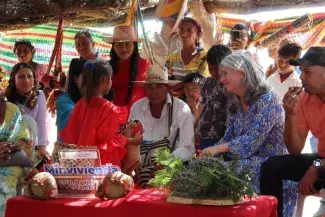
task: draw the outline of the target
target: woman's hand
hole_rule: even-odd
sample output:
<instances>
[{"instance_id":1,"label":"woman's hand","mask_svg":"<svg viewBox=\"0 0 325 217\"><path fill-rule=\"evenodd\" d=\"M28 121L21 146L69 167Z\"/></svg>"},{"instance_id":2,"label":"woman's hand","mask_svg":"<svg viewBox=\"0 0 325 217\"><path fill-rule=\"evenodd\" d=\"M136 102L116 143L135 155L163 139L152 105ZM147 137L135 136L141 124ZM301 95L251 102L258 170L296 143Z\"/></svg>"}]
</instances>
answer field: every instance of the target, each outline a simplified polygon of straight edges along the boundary
<instances>
[{"instance_id":1,"label":"woman's hand","mask_svg":"<svg viewBox=\"0 0 325 217\"><path fill-rule=\"evenodd\" d=\"M229 148L228 143L224 143L226 144L215 145L217 146L211 146L206 148L202 150L198 150L199 154L199 157L206 157L204 156L209 155L213 157L218 155L219 154L224 153L229 151Z\"/></svg>"},{"instance_id":2,"label":"woman's hand","mask_svg":"<svg viewBox=\"0 0 325 217\"><path fill-rule=\"evenodd\" d=\"M48 159L50 159L49 153L46 151L46 146L42 145L36 147L38 147L38 157L40 160L44 157Z\"/></svg>"},{"instance_id":3,"label":"woman's hand","mask_svg":"<svg viewBox=\"0 0 325 217\"><path fill-rule=\"evenodd\" d=\"M0 142L0 158L3 159L8 160L10 157L11 150L13 145L11 144L13 143L7 142Z\"/></svg>"}]
</instances>

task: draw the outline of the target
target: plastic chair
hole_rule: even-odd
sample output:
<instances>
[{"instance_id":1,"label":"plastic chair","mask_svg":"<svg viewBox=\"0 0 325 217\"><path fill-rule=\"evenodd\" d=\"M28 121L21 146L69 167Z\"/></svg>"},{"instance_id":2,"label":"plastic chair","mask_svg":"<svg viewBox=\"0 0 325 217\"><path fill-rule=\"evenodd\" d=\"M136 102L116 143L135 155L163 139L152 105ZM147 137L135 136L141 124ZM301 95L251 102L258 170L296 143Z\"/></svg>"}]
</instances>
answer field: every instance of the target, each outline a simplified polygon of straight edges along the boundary
<instances>
[{"instance_id":1,"label":"plastic chair","mask_svg":"<svg viewBox=\"0 0 325 217\"><path fill-rule=\"evenodd\" d=\"M298 195L297 204L294 212L293 217L299 217L312 216L316 217L325 216L321 214L325 214L325 204L322 202L321 201L325 196L325 189L322 189L319 194L315 195L304 195L300 194ZM306 202L306 206L304 206L306 199L316 199L314 198L319 198L318 202L316 203L312 201L312 205L316 205L317 206L315 207L310 205L311 204L307 203ZM304 210L304 208L306 208L309 210ZM309 206L307 206L308 204L309 204Z\"/></svg>"},{"instance_id":2,"label":"plastic chair","mask_svg":"<svg viewBox=\"0 0 325 217\"><path fill-rule=\"evenodd\" d=\"M33 160L34 150L37 143L38 145L38 127L36 121L30 116L26 114L25 113L22 117L28 128L30 133L30 135L32 142L32 152L30 158L32 160Z\"/></svg>"}]
</instances>

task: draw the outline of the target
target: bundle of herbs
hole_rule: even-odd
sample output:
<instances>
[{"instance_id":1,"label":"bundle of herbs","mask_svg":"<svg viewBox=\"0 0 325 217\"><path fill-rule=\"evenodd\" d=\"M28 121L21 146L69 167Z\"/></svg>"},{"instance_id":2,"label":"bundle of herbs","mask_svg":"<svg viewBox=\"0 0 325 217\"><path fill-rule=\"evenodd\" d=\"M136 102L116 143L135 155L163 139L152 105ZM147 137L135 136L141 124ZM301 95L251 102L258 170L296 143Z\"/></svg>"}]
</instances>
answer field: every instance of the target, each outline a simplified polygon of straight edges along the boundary
<instances>
[{"instance_id":1,"label":"bundle of herbs","mask_svg":"<svg viewBox=\"0 0 325 217\"><path fill-rule=\"evenodd\" d=\"M157 158L157 163L163 165L164 169L157 171L155 177L150 182L151 186L169 190L172 195L177 197L199 199L230 199L234 202L238 202L243 196L247 196L251 198L254 194L254 191L250 184L250 174L247 169L241 170L238 169L238 158L235 157L231 162L226 163L219 159L211 156L206 156L203 158L195 158L189 162L188 166L183 166L182 162L179 158L172 156L169 150L165 149L159 151Z\"/></svg>"}]
</instances>

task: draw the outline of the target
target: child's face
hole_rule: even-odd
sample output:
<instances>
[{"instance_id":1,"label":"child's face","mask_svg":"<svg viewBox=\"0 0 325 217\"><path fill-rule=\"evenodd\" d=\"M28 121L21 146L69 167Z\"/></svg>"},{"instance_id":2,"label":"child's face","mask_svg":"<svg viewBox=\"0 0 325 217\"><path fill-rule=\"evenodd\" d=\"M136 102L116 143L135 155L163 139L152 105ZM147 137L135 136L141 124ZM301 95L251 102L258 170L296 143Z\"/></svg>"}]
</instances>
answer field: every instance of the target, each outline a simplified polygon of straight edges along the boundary
<instances>
[{"instance_id":1,"label":"child's face","mask_svg":"<svg viewBox=\"0 0 325 217\"><path fill-rule=\"evenodd\" d=\"M289 64L289 60L292 58L296 58L295 57L291 57L287 58L283 57L278 57L277 63L278 67L278 69L279 73L284 74L291 72L294 70L294 66L292 66Z\"/></svg>"},{"instance_id":2,"label":"child's face","mask_svg":"<svg viewBox=\"0 0 325 217\"><path fill-rule=\"evenodd\" d=\"M111 78L110 78L107 76L105 76L104 81L104 92L103 90L105 96L106 95L108 94L110 90L112 85L112 81Z\"/></svg>"},{"instance_id":3,"label":"child's face","mask_svg":"<svg viewBox=\"0 0 325 217\"><path fill-rule=\"evenodd\" d=\"M198 101L200 96L201 88L199 84L193 83L186 83L184 86L184 90L186 97L186 98L190 98L196 100L194 101Z\"/></svg>"},{"instance_id":4,"label":"child's face","mask_svg":"<svg viewBox=\"0 0 325 217\"><path fill-rule=\"evenodd\" d=\"M208 64L208 66L209 72L214 79L218 80L219 78L219 66L215 64Z\"/></svg>"}]
</instances>

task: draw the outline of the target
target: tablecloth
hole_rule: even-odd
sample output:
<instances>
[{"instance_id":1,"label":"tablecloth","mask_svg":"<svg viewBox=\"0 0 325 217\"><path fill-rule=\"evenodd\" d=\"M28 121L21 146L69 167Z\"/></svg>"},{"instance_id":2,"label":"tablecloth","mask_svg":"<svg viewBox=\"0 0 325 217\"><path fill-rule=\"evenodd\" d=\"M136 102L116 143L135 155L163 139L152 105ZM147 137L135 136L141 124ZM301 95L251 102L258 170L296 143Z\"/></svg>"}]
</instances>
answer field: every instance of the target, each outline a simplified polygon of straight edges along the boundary
<instances>
[{"instance_id":1,"label":"tablecloth","mask_svg":"<svg viewBox=\"0 0 325 217\"><path fill-rule=\"evenodd\" d=\"M96 217L100 216L123 217L198 217L230 217L234 216L239 217L276 217L277 199L271 196L259 196L254 198L250 201L248 200L242 204L230 206L212 206L192 205L174 204L166 202L166 195L157 190L150 189L132 190L126 197L114 200L109 200L103 201L96 198L57 198L45 201L28 198L21 196L12 198L7 201L7 207L5 217L55 217Z\"/></svg>"}]
</instances>

